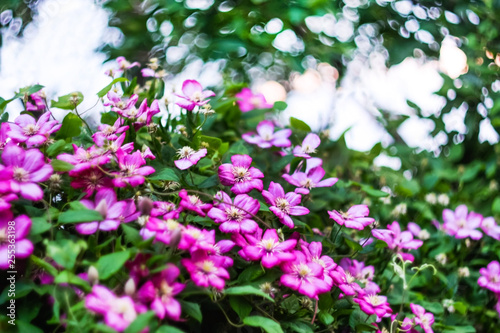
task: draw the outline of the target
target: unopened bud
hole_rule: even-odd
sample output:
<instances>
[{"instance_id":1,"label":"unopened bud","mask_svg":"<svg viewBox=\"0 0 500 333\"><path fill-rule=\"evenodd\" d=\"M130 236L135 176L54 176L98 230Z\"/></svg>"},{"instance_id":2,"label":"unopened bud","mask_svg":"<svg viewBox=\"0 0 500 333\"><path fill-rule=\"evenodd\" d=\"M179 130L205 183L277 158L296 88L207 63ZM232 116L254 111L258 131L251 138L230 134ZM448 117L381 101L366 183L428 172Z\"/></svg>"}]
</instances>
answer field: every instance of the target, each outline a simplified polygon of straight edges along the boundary
<instances>
[{"instance_id":1,"label":"unopened bud","mask_svg":"<svg viewBox=\"0 0 500 333\"><path fill-rule=\"evenodd\" d=\"M448 196L445 194L440 194L437 198L438 203L443 206L447 206L448 205L450 200Z\"/></svg>"},{"instance_id":2,"label":"unopened bud","mask_svg":"<svg viewBox=\"0 0 500 333\"><path fill-rule=\"evenodd\" d=\"M173 248L177 248L178 245L181 239L182 233L181 227L177 229L172 232L172 233L169 246L170 245Z\"/></svg>"},{"instance_id":3,"label":"unopened bud","mask_svg":"<svg viewBox=\"0 0 500 333\"><path fill-rule=\"evenodd\" d=\"M91 265L88 270L87 275L88 280L91 285L92 285L96 284L99 280L99 275L97 269L93 266Z\"/></svg>"},{"instance_id":4,"label":"unopened bud","mask_svg":"<svg viewBox=\"0 0 500 333\"><path fill-rule=\"evenodd\" d=\"M135 281L131 278L129 278L125 284L124 289L125 293L130 296L132 296L136 291L136 286Z\"/></svg>"},{"instance_id":5,"label":"unopened bud","mask_svg":"<svg viewBox=\"0 0 500 333\"><path fill-rule=\"evenodd\" d=\"M49 188L53 190L55 190L59 189L62 183L62 180L61 175L60 175L56 173L51 175L48 181Z\"/></svg>"},{"instance_id":6,"label":"unopened bud","mask_svg":"<svg viewBox=\"0 0 500 333\"><path fill-rule=\"evenodd\" d=\"M449 299L444 299L442 303L444 308L445 307L448 311L448 312L453 313L455 312L454 304L455 302L453 300Z\"/></svg>"},{"instance_id":7,"label":"unopened bud","mask_svg":"<svg viewBox=\"0 0 500 333\"><path fill-rule=\"evenodd\" d=\"M445 265L447 261L447 257L446 254L442 253L441 253L437 255L436 254L435 260L442 265Z\"/></svg>"},{"instance_id":8,"label":"unopened bud","mask_svg":"<svg viewBox=\"0 0 500 333\"><path fill-rule=\"evenodd\" d=\"M435 205L437 202L437 197L435 193L428 193L427 195L426 193L425 200L430 204Z\"/></svg>"},{"instance_id":9,"label":"unopened bud","mask_svg":"<svg viewBox=\"0 0 500 333\"><path fill-rule=\"evenodd\" d=\"M202 141L200 144L201 147L205 148L209 148L209 143Z\"/></svg>"},{"instance_id":10,"label":"unopened bud","mask_svg":"<svg viewBox=\"0 0 500 333\"><path fill-rule=\"evenodd\" d=\"M139 197L138 208L141 213L141 215L150 215L151 212L153 208L153 201L149 198L145 197L141 197L140 199Z\"/></svg>"},{"instance_id":11,"label":"unopened bud","mask_svg":"<svg viewBox=\"0 0 500 333\"><path fill-rule=\"evenodd\" d=\"M418 237L418 238L422 240L426 240L430 238L430 234L427 230L423 229L419 232Z\"/></svg>"},{"instance_id":12,"label":"unopened bud","mask_svg":"<svg viewBox=\"0 0 500 333\"><path fill-rule=\"evenodd\" d=\"M458 268L458 276L461 277L468 277L470 276L470 272L468 267L462 267Z\"/></svg>"}]
</instances>

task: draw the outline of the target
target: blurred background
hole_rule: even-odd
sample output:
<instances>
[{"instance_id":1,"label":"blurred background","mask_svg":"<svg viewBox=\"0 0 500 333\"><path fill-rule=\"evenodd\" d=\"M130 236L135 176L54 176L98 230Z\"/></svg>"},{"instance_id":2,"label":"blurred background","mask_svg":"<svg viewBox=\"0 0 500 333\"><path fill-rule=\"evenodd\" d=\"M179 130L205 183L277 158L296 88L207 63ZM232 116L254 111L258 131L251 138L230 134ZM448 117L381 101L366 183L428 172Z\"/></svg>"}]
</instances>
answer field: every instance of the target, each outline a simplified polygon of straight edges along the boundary
<instances>
[{"instance_id":1,"label":"blurred background","mask_svg":"<svg viewBox=\"0 0 500 333\"><path fill-rule=\"evenodd\" d=\"M500 84L497 79L500 56L495 52L499 46L494 17L499 5L496 1L396 1L376 0L313 1L299 0L286 2L265 0L239 1L189 0L183 1L139 0L2 0L0 4L0 97L10 98L18 88L37 83L42 84L49 99L74 91L81 91L86 97L83 108L94 107L89 114L98 115L103 109L94 94L110 80L104 73L116 64L106 61L122 56L145 65L152 56L158 58L166 72L166 97L178 89L184 79L193 78L216 90L224 84L248 83L253 90L263 93L270 102L286 100L289 106L279 118L285 125L291 115L306 122L316 131L327 130L333 141L342 136L349 148L366 152L379 142L385 147L399 141L412 148L427 150L437 155L445 148L462 142L487 146L498 142L499 119L495 117L500 109L500 103L495 103ZM382 153L376 163L398 168L401 162ZM22 109L21 102L8 104L11 121Z\"/></svg>"}]
</instances>

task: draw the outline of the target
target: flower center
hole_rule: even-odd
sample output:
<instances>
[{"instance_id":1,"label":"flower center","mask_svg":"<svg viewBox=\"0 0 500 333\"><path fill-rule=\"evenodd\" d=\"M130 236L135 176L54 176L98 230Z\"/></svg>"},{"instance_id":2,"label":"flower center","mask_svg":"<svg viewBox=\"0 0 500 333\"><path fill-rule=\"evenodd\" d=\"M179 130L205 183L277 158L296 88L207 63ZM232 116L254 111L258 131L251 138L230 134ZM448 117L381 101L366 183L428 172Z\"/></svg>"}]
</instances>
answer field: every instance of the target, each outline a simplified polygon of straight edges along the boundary
<instances>
[{"instance_id":1,"label":"flower center","mask_svg":"<svg viewBox=\"0 0 500 333\"><path fill-rule=\"evenodd\" d=\"M369 295L368 297L369 301L373 306L377 306L382 304L383 303L381 299L380 299L378 295Z\"/></svg>"},{"instance_id":2,"label":"flower center","mask_svg":"<svg viewBox=\"0 0 500 333\"><path fill-rule=\"evenodd\" d=\"M464 228L465 227L467 223L466 220L462 219L460 219L457 223L457 224L460 228Z\"/></svg>"},{"instance_id":3,"label":"flower center","mask_svg":"<svg viewBox=\"0 0 500 333\"><path fill-rule=\"evenodd\" d=\"M199 197L195 195L189 195L188 198L189 198L189 202L194 205L197 205L199 202Z\"/></svg>"},{"instance_id":4,"label":"flower center","mask_svg":"<svg viewBox=\"0 0 500 333\"><path fill-rule=\"evenodd\" d=\"M130 164L126 164L124 165L123 166L123 172L127 175L132 175L134 174L136 169L136 165Z\"/></svg>"},{"instance_id":5,"label":"flower center","mask_svg":"<svg viewBox=\"0 0 500 333\"><path fill-rule=\"evenodd\" d=\"M162 281L160 286L160 290L161 292L164 296L171 297L172 295L173 289L166 281Z\"/></svg>"},{"instance_id":6,"label":"flower center","mask_svg":"<svg viewBox=\"0 0 500 333\"><path fill-rule=\"evenodd\" d=\"M272 252L272 251L276 245L277 245L273 239L266 239L261 241L261 246L268 252Z\"/></svg>"},{"instance_id":7,"label":"flower center","mask_svg":"<svg viewBox=\"0 0 500 333\"><path fill-rule=\"evenodd\" d=\"M354 282L355 282L355 278L352 276L350 272L346 272L345 274L345 278L347 283L350 284Z\"/></svg>"},{"instance_id":8,"label":"flower center","mask_svg":"<svg viewBox=\"0 0 500 333\"><path fill-rule=\"evenodd\" d=\"M254 107L258 107L261 103L261 101L259 97L252 97L250 100L250 102Z\"/></svg>"},{"instance_id":9,"label":"flower center","mask_svg":"<svg viewBox=\"0 0 500 333\"><path fill-rule=\"evenodd\" d=\"M301 182L301 187L310 189L314 187L314 184L310 178L307 178L307 179Z\"/></svg>"},{"instance_id":10,"label":"flower center","mask_svg":"<svg viewBox=\"0 0 500 333\"><path fill-rule=\"evenodd\" d=\"M240 210L234 207L231 207L226 209L226 214L228 218L229 219L233 221L241 222L241 221L243 218L244 213Z\"/></svg>"},{"instance_id":11,"label":"flower center","mask_svg":"<svg viewBox=\"0 0 500 333\"><path fill-rule=\"evenodd\" d=\"M271 141L273 138L273 134L271 133L266 133L261 137L266 141Z\"/></svg>"},{"instance_id":12,"label":"flower center","mask_svg":"<svg viewBox=\"0 0 500 333\"><path fill-rule=\"evenodd\" d=\"M118 101L120 102L116 103L116 106L120 109L124 109L126 107L126 103L123 101Z\"/></svg>"},{"instance_id":13,"label":"flower center","mask_svg":"<svg viewBox=\"0 0 500 333\"><path fill-rule=\"evenodd\" d=\"M195 102L201 102L199 101L203 100L203 96L201 91L196 91L198 92L194 92L191 96L191 100Z\"/></svg>"},{"instance_id":14,"label":"flower center","mask_svg":"<svg viewBox=\"0 0 500 333\"><path fill-rule=\"evenodd\" d=\"M289 214L290 212L290 205L288 201L284 198L277 198L275 202L276 207L286 214Z\"/></svg>"},{"instance_id":15,"label":"flower center","mask_svg":"<svg viewBox=\"0 0 500 333\"><path fill-rule=\"evenodd\" d=\"M215 266L213 262L209 260L207 260L202 263L202 270L206 273L210 273L216 270Z\"/></svg>"},{"instance_id":16,"label":"flower center","mask_svg":"<svg viewBox=\"0 0 500 333\"><path fill-rule=\"evenodd\" d=\"M303 264L298 265L297 269L297 273L301 278L305 278L306 277L311 273L311 269L306 265L302 263Z\"/></svg>"},{"instance_id":17,"label":"flower center","mask_svg":"<svg viewBox=\"0 0 500 333\"><path fill-rule=\"evenodd\" d=\"M116 128L113 126L106 126L102 131L102 133L106 135L107 136L111 135L112 134L116 131Z\"/></svg>"},{"instance_id":18,"label":"flower center","mask_svg":"<svg viewBox=\"0 0 500 333\"><path fill-rule=\"evenodd\" d=\"M39 131L39 127L35 124L29 124L23 128L24 134L28 136L31 136L35 134Z\"/></svg>"},{"instance_id":19,"label":"flower center","mask_svg":"<svg viewBox=\"0 0 500 333\"><path fill-rule=\"evenodd\" d=\"M251 180L250 173L249 173L247 168L243 167L233 167L232 170L232 172L236 182L242 182L249 181Z\"/></svg>"},{"instance_id":20,"label":"flower center","mask_svg":"<svg viewBox=\"0 0 500 333\"><path fill-rule=\"evenodd\" d=\"M172 219L170 219L166 221L166 224L167 230L172 231L177 230L179 226L179 223L176 221Z\"/></svg>"},{"instance_id":21,"label":"flower center","mask_svg":"<svg viewBox=\"0 0 500 333\"><path fill-rule=\"evenodd\" d=\"M308 154L311 153L315 153L316 151L316 149L315 149L308 144L304 144L306 145L303 145L302 150L303 152Z\"/></svg>"},{"instance_id":22,"label":"flower center","mask_svg":"<svg viewBox=\"0 0 500 333\"><path fill-rule=\"evenodd\" d=\"M196 152L191 148L187 146L185 146L183 147L177 151L179 156L181 159L188 158Z\"/></svg>"},{"instance_id":23,"label":"flower center","mask_svg":"<svg viewBox=\"0 0 500 333\"><path fill-rule=\"evenodd\" d=\"M17 181L22 182L27 182L29 179L29 174L27 171L20 167L15 167L14 170L13 174L13 178Z\"/></svg>"}]
</instances>

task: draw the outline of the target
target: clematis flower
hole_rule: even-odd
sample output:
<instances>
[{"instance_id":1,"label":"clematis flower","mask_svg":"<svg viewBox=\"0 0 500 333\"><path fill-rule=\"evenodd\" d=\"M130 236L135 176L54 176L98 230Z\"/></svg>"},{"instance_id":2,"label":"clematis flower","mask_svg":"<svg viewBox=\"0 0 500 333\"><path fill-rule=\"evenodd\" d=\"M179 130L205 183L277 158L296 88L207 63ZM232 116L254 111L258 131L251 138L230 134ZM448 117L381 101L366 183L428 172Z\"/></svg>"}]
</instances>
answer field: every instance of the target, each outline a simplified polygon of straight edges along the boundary
<instances>
[{"instance_id":1,"label":"clematis flower","mask_svg":"<svg viewBox=\"0 0 500 333\"><path fill-rule=\"evenodd\" d=\"M201 201L198 196L194 195L188 195L188 192L184 189L179 192L179 197L181 198L181 202L179 204L179 208L186 210L190 210L196 212L199 216L205 217L207 212L212 208L212 205Z\"/></svg>"},{"instance_id":2,"label":"clematis flower","mask_svg":"<svg viewBox=\"0 0 500 333\"><path fill-rule=\"evenodd\" d=\"M179 211L174 203L170 202L166 202L156 201L154 202L153 203L153 207L151 212L151 216L156 217L161 217L166 220L171 219L177 219L179 216Z\"/></svg>"},{"instance_id":3,"label":"clematis flower","mask_svg":"<svg viewBox=\"0 0 500 333\"><path fill-rule=\"evenodd\" d=\"M313 262L319 264L323 269L323 275L322 279L331 287L333 284L333 280L329 274L337 267L337 265L332 258L326 255L322 255L322 242L311 242L310 244L304 241L300 240L300 246L302 250L306 257L307 261Z\"/></svg>"},{"instance_id":4,"label":"clematis flower","mask_svg":"<svg viewBox=\"0 0 500 333\"><path fill-rule=\"evenodd\" d=\"M282 176L287 182L297 187L295 190L296 193L307 195L312 188L323 187L330 187L334 185L338 180L338 178L329 178L322 180L325 174L324 170L320 165L308 171L307 173L303 172L295 172L293 175L285 174Z\"/></svg>"},{"instance_id":5,"label":"clematis flower","mask_svg":"<svg viewBox=\"0 0 500 333\"><path fill-rule=\"evenodd\" d=\"M269 191L263 190L262 194L267 203L271 205L270 210L272 212L278 217L281 222L290 228L294 227L293 221L289 215L296 216L305 215L309 213L309 211L306 207L298 206L301 200L301 196L293 192L289 192L285 194L283 189L281 185L277 183L271 182L269 187Z\"/></svg>"},{"instance_id":6,"label":"clematis flower","mask_svg":"<svg viewBox=\"0 0 500 333\"><path fill-rule=\"evenodd\" d=\"M0 269L4 270L9 269L9 264L8 255L12 249L8 249L10 245L15 247L15 259L23 259L28 257L32 254L34 247L31 241L27 237L32 225L31 219L25 215L21 215L13 219L13 214L9 210L0 214Z\"/></svg>"},{"instance_id":7,"label":"clematis flower","mask_svg":"<svg viewBox=\"0 0 500 333\"><path fill-rule=\"evenodd\" d=\"M498 225L493 217L487 217L482 220L481 225L481 229L482 229L484 233L493 238L496 240L500 240L500 226Z\"/></svg>"},{"instance_id":8,"label":"clematis flower","mask_svg":"<svg viewBox=\"0 0 500 333\"><path fill-rule=\"evenodd\" d=\"M0 194L12 192L13 167L5 167L4 165L0 164Z\"/></svg>"},{"instance_id":9,"label":"clematis flower","mask_svg":"<svg viewBox=\"0 0 500 333\"><path fill-rule=\"evenodd\" d=\"M158 100L153 100L150 107L147 106L147 99L145 99L141 105L135 118L134 127L136 131L142 127L145 126L150 125L152 120L152 117L157 114L161 112L160 111Z\"/></svg>"},{"instance_id":10,"label":"clematis flower","mask_svg":"<svg viewBox=\"0 0 500 333\"><path fill-rule=\"evenodd\" d=\"M37 149L24 150L12 142L9 142L5 147L2 155L2 159L5 166L13 168L13 179L11 183L12 188L15 193L19 192L23 198L30 200L37 201L43 199L43 192L40 186L36 183L48 180L53 172L53 167L49 164L45 164L44 155Z\"/></svg>"},{"instance_id":11,"label":"clematis flower","mask_svg":"<svg viewBox=\"0 0 500 333\"><path fill-rule=\"evenodd\" d=\"M165 269L158 274L154 275L151 280L147 281L138 291L138 297L142 302L147 303L160 319L168 318L177 321L179 321L181 314L181 304L173 297L178 294L185 288L184 284L175 281L178 277L180 273L179 268L174 265L169 263Z\"/></svg>"},{"instance_id":12,"label":"clematis flower","mask_svg":"<svg viewBox=\"0 0 500 333\"><path fill-rule=\"evenodd\" d=\"M360 262L354 259L344 258L340 261L340 265L352 275L356 279L365 284L373 280L374 276L375 270L374 266L365 266L365 262Z\"/></svg>"},{"instance_id":13,"label":"clematis flower","mask_svg":"<svg viewBox=\"0 0 500 333\"><path fill-rule=\"evenodd\" d=\"M94 201L84 199L80 201L87 209L95 210L101 214L104 220L77 224L74 228L81 234L87 235L95 233L98 229L105 231L115 230L119 227L120 223L126 223L137 219L140 213L136 211L136 207L133 200L129 199L122 201L117 201L116 192L112 189L107 188L99 190L96 194Z\"/></svg>"},{"instance_id":14,"label":"clematis flower","mask_svg":"<svg viewBox=\"0 0 500 333\"><path fill-rule=\"evenodd\" d=\"M448 209L443 210L443 221L444 219L443 229L450 235L454 236L458 239L461 239L469 237L475 240L481 239L482 233L476 229L480 227L483 217L483 216L477 213L473 212L468 213L467 205L459 205L454 212Z\"/></svg>"},{"instance_id":15,"label":"clematis flower","mask_svg":"<svg viewBox=\"0 0 500 333\"><path fill-rule=\"evenodd\" d=\"M271 268L287 261L291 261L295 259L295 255L291 251L297 244L297 239L291 239L281 242L275 229L267 229L262 237L262 231L260 227L254 235L245 235L248 245L245 245L240 242L236 242L243 247L242 251L246 260L261 260L262 266L266 268Z\"/></svg>"},{"instance_id":16,"label":"clematis flower","mask_svg":"<svg viewBox=\"0 0 500 333\"><path fill-rule=\"evenodd\" d=\"M402 231L398 222L396 221L386 227L389 229L376 229L372 230L373 236L387 243L389 248L393 250L402 255L404 260L408 260L413 262L414 258L411 254L401 252L402 249L417 249L422 246L423 242L422 240L417 240L413 239L413 234L409 231Z\"/></svg>"},{"instance_id":17,"label":"clematis flower","mask_svg":"<svg viewBox=\"0 0 500 333\"><path fill-rule=\"evenodd\" d=\"M207 155L207 149L203 148L197 151L194 150L188 146L185 146L177 151L180 158L181 159L173 161L178 169L183 170L190 168L192 166L197 164L199 160Z\"/></svg>"},{"instance_id":18,"label":"clematis flower","mask_svg":"<svg viewBox=\"0 0 500 333\"><path fill-rule=\"evenodd\" d=\"M215 243L215 230L200 229L190 225L189 225L182 229L181 239L179 243L178 248L182 250L187 250L191 252L198 250L208 251L212 250Z\"/></svg>"},{"instance_id":19,"label":"clematis flower","mask_svg":"<svg viewBox=\"0 0 500 333\"><path fill-rule=\"evenodd\" d=\"M99 131L93 134L92 137L97 146L102 147L106 141L113 141L118 139L118 135L128 130L129 126L127 125L123 126L123 118L118 118L113 125L103 124L98 126Z\"/></svg>"},{"instance_id":20,"label":"clematis flower","mask_svg":"<svg viewBox=\"0 0 500 333\"><path fill-rule=\"evenodd\" d=\"M317 263L308 261L305 255L300 251L294 251L293 253L297 259L293 261L283 263L280 267L284 273L280 278L280 282L284 285L302 294L312 298L317 298L317 295L328 291L332 288L323 279L323 268Z\"/></svg>"},{"instance_id":21,"label":"clematis flower","mask_svg":"<svg viewBox=\"0 0 500 333\"><path fill-rule=\"evenodd\" d=\"M15 143L25 143L27 147L31 147L40 145L47 141L50 134L59 130L62 125L55 121L49 121L51 113L46 111L38 120L27 114L22 114L15 119L14 123L10 124L10 130L6 133Z\"/></svg>"},{"instance_id":22,"label":"clematis flower","mask_svg":"<svg viewBox=\"0 0 500 333\"><path fill-rule=\"evenodd\" d=\"M237 103L239 107L242 112L248 112L255 109L266 109L274 107L267 102L263 94L259 93L254 94L249 88L243 88L240 93L234 94L237 99Z\"/></svg>"},{"instance_id":23,"label":"clematis flower","mask_svg":"<svg viewBox=\"0 0 500 333\"><path fill-rule=\"evenodd\" d=\"M321 141L318 135L314 133L309 133L305 138L303 141L302 146L297 145L299 146L294 147L293 152L294 156L299 157L307 158L308 159L312 157L308 154L311 154L316 152L316 148L320 145Z\"/></svg>"},{"instance_id":24,"label":"clematis flower","mask_svg":"<svg viewBox=\"0 0 500 333\"><path fill-rule=\"evenodd\" d=\"M32 103L28 100L26 103L26 111L33 111L37 112L40 111L44 111L46 107L44 99L44 94L41 90L29 96L33 103Z\"/></svg>"},{"instance_id":25,"label":"clematis flower","mask_svg":"<svg viewBox=\"0 0 500 333\"><path fill-rule=\"evenodd\" d=\"M3 150L7 143L10 138L8 134L9 130L10 132L10 127L9 123L5 122L0 124L0 150Z\"/></svg>"},{"instance_id":26,"label":"clematis flower","mask_svg":"<svg viewBox=\"0 0 500 333\"><path fill-rule=\"evenodd\" d=\"M423 229L417 224L413 222L409 222L407 225L408 230L416 237L420 239L425 240L430 238L430 235L428 231L424 229Z\"/></svg>"},{"instance_id":27,"label":"clematis flower","mask_svg":"<svg viewBox=\"0 0 500 333\"><path fill-rule=\"evenodd\" d=\"M117 177L112 180L115 187L125 187L129 185L133 187L143 184L145 180L144 176L150 175L155 172L154 168L150 166L142 166L147 163L142 156L139 150L131 154L126 154L123 150L119 149L116 153L117 158L120 171L114 173Z\"/></svg>"},{"instance_id":28,"label":"clematis flower","mask_svg":"<svg viewBox=\"0 0 500 333\"><path fill-rule=\"evenodd\" d=\"M368 294L370 295L365 295L359 298L354 298L354 302L358 303L362 311L369 315L375 314L379 320L380 319L392 313L392 309L387 301L387 297L373 294Z\"/></svg>"},{"instance_id":29,"label":"clematis flower","mask_svg":"<svg viewBox=\"0 0 500 333\"><path fill-rule=\"evenodd\" d=\"M288 139L292 133L291 129L285 129L274 132L275 125L271 121L265 120L260 122L257 126L257 135L254 133L247 133L242 135L242 139L251 144L257 144L260 148L283 147L290 147L292 142Z\"/></svg>"},{"instance_id":30,"label":"clematis flower","mask_svg":"<svg viewBox=\"0 0 500 333\"><path fill-rule=\"evenodd\" d=\"M111 178L107 177L100 169L96 168L90 168L85 170L78 173L75 179L71 180L71 186L76 189L82 189L82 191L86 193L85 198L92 196L95 192L105 188L110 188L113 186Z\"/></svg>"},{"instance_id":31,"label":"clematis flower","mask_svg":"<svg viewBox=\"0 0 500 333\"><path fill-rule=\"evenodd\" d=\"M105 151L103 149L99 148L94 145L86 149L73 144L74 153L70 154L64 153L57 156L57 160L61 160L76 166L71 170L69 171L69 175L73 177L78 176L82 172L86 170L107 164L111 158L109 154Z\"/></svg>"},{"instance_id":32,"label":"clematis flower","mask_svg":"<svg viewBox=\"0 0 500 333\"><path fill-rule=\"evenodd\" d=\"M369 213L368 205L354 205L345 213L334 210L332 211L328 211L330 218L337 222L339 225L358 230L363 230L367 226L373 223L376 219L368 217Z\"/></svg>"},{"instance_id":33,"label":"clematis flower","mask_svg":"<svg viewBox=\"0 0 500 333\"><path fill-rule=\"evenodd\" d=\"M341 266L337 266L333 271L331 271L330 275L333 281L333 284L337 286L345 295L350 296L356 295L356 292L361 289L359 285L355 282L355 277L348 271L346 272Z\"/></svg>"},{"instance_id":34,"label":"clematis flower","mask_svg":"<svg viewBox=\"0 0 500 333\"><path fill-rule=\"evenodd\" d=\"M487 266L487 268L481 268L479 271L481 275L478 280L479 286L486 288L498 294L500 293L500 263L497 261L491 261Z\"/></svg>"},{"instance_id":35,"label":"clematis flower","mask_svg":"<svg viewBox=\"0 0 500 333\"><path fill-rule=\"evenodd\" d=\"M224 192L219 192L215 198L223 202L218 203L208 212L208 216L217 223L221 223L219 228L222 232L229 233L253 233L258 229L258 224L252 219L254 215L256 215L260 208L260 204L257 199L254 199L245 194L237 195L233 204L229 196Z\"/></svg>"},{"instance_id":36,"label":"clematis flower","mask_svg":"<svg viewBox=\"0 0 500 333\"><path fill-rule=\"evenodd\" d=\"M135 113L134 109L139 97L137 94L133 94L129 99L124 100L116 93L112 91L107 93L108 102L103 104L106 106L112 106L111 110L121 115L125 114L129 115Z\"/></svg>"},{"instance_id":37,"label":"clematis flower","mask_svg":"<svg viewBox=\"0 0 500 333\"><path fill-rule=\"evenodd\" d=\"M150 254L138 253L134 259L130 261L130 260L125 263L125 267L128 271L129 275L134 281L137 286L141 279L148 277L150 274L147 264L147 260L149 260L151 256Z\"/></svg>"},{"instance_id":38,"label":"clematis flower","mask_svg":"<svg viewBox=\"0 0 500 333\"><path fill-rule=\"evenodd\" d=\"M128 296L117 297L116 295L104 286L94 285L92 289L92 293L88 294L85 299L85 307L89 310L93 312L104 316L105 324L119 332L123 332L137 317L137 312L133 300Z\"/></svg>"},{"instance_id":39,"label":"clematis flower","mask_svg":"<svg viewBox=\"0 0 500 333\"><path fill-rule=\"evenodd\" d=\"M219 290L223 290L225 286L225 280L230 278L229 272L223 267L224 259L220 256L208 256L205 251L199 250L192 253L190 259L181 259L182 264L190 274L191 278L196 285L206 288L212 286Z\"/></svg>"},{"instance_id":40,"label":"clematis flower","mask_svg":"<svg viewBox=\"0 0 500 333\"><path fill-rule=\"evenodd\" d=\"M163 220L156 218L150 217L147 221L144 228L140 230L140 234L144 240L154 237L156 242L157 241L173 247L178 245L185 227L175 220L173 219Z\"/></svg>"},{"instance_id":41,"label":"clematis flower","mask_svg":"<svg viewBox=\"0 0 500 333\"><path fill-rule=\"evenodd\" d=\"M131 63L130 62L126 60L126 58L122 56L118 57L117 56L116 60L118 64L119 68L117 71L124 71L131 68L136 67L140 67L140 63L139 62L135 62Z\"/></svg>"},{"instance_id":42,"label":"clematis flower","mask_svg":"<svg viewBox=\"0 0 500 333\"><path fill-rule=\"evenodd\" d=\"M433 331L431 327L434 322L434 316L432 313L428 312L426 313L424 308L421 306L416 304L410 303L410 307L412 311L416 316L414 319L415 324L421 326L425 333L433 333Z\"/></svg>"},{"instance_id":43,"label":"clematis flower","mask_svg":"<svg viewBox=\"0 0 500 333\"><path fill-rule=\"evenodd\" d=\"M261 171L254 167L251 167L252 159L249 155L232 155L231 160L232 164L226 163L219 166L218 173L221 184L228 186L232 186L231 191L236 194L240 194L249 193L252 189L256 189L259 191L263 191L263 183L261 179L265 177Z\"/></svg>"},{"instance_id":44,"label":"clematis flower","mask_svg":"<svg viewBox=\"0 0 500 333\"><path fill-rule=\"evenodd\" d=\"M11 206L11 204L10 202L18 199L18 197L16 194L6 192L8 193L0 193L0 213L4 214L6 210L7 211L10 210Z\"/></svg>"},{"instance_id":45,"label":"clematis flower","mask_svg":"<svg viewBox=\"0 0 500 333\"><path fill-rule=\"evenodd\" d=\"M183 82L182 91L183 95L176 94L177 97L181 98L181 101L176 102L176 106L177 105L191 112L196 106L202 106L209 102L206 98L215 96L215 92L208 90L203 90L203 88L199 82L195 80L187 80Z\"/></svg>"}]
</instances>

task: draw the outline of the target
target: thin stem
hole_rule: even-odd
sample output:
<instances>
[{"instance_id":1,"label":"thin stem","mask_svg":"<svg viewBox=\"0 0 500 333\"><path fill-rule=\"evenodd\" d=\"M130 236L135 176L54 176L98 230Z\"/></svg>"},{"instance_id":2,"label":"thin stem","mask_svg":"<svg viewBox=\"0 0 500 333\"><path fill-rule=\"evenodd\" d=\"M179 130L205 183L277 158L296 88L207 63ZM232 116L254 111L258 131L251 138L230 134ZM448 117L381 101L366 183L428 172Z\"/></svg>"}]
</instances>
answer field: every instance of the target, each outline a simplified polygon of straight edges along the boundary
<instances>
[{"instance_id":1,"label":"thin stem","mask_svg":"<svg viewBox=\"0 0 500 333\"><path fill-rule=\"evenodd\" d=\"M219 307L223 313L225 317L229 324L235 327L243 327L246 325L242 324L236 324L232 322L229 318L227 314L220 304L218 303L216 303Z\"/></svg>"},{"instance_id":2,"label":"thin stem","mask_svg":"<svg viewBox=\"0 0 500 333\"><path fill-rule=\"evenodd\" d=\"M90 134L93 135L93 132L88 124L80 114L78 113L76 105L75 106L75 112L77 115L82 121L86 126Z\"/></svg>"},{"instance_id":3,"label":"thin stem","mask_svg":"<svg viewBox=\"0 0 500 333\"><path fill-rule=\"evenodd\" d=\"M338 235L342 229L343 227L343 225L341 226L340 227L335 235L333 242L334 244L336 240Z\"/></svg>"},{"instance_id":4,"label":"thin stem","mask_svg":"<svg viewBox=\"0 0 500 333\"><path fill-rule=\"evenodd\" d=\"M314 323L318 310L318 306L319 300L316 300L315 308L314 310L314 314L312 320L311 319L311 324L315 324Z\"/></svg>"}]
</instances>

